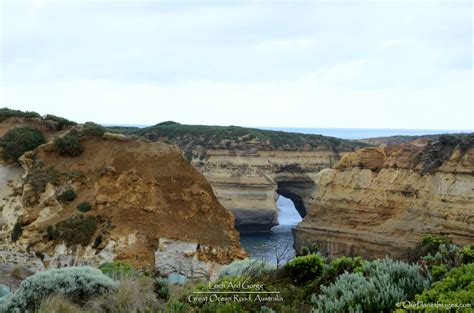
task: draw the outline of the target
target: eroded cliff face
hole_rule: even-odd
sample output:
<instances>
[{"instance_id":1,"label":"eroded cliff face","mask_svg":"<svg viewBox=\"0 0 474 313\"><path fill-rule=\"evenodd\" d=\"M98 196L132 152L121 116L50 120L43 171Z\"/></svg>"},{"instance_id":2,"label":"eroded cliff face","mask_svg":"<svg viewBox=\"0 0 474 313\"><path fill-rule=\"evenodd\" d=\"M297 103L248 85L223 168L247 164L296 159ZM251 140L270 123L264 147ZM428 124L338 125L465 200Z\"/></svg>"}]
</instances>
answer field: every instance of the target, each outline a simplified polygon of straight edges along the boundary
<instances>
[{"instance_id":1,"label":"eroded cliff face","mask_svg":"<svg viewBox=\"0 0 474 313\"><path fill-rule=\"evenodd\" d=\"M40 146L34 151L25 153L20 160L24 171L20 178L16 173L9 183L12 192L3 198L1 216L2 225L0 234L3 244L1 256L4 262L26 255L31 263L40 263L37 268L82 264L96 265L111 260L124 260L140 268L149 268L158 265L155 255L161 258L177 253L190 264L208 272L217 271L218 266L246 256L239 242L239 234L234 228L234 216L218 202L211 187L202 174L184 159L180 150L172 145L160 143L153 143L107 133L101 136L92 136L83 140L84 151L80 156L72 157L59 154L51 143ZM166 252L167 247L174 247L170 242L189 244L193 249ZM185 271L182 264L177 264L176 258L171 258L163 261L179 271ZM91 204L87 211L84 203Z\"/></svg>"},{"instance_id":2,"label":"eroded cliff face","mask_svg":"<svg viewBox=\"0 0 474 313\"><path fill-rule=\"evenodd\" d=\"M358 149L366 144L320 135L294 133L230 126L185 125L174 122L164 122L150 127L139 129L117 129L127 133L142 136L153 141L173 142L184 152L186 157L209 181L220 202L236 216L236 227L241 233L268 232L277 222L277 213L276 200L279 194L292 199L301 216L305 215L315 187L314 177L322 169L332 166L344 153Z\"/></svg>"},{"instance_id":3,"label":"eroded cliff face","mask_svg":"<svg viewBox=\"0 0 474 313\"><path fill-rule=\"evenodd\" d=\"M238 150L210 149L206 151L207 156L205 160L193 159L193 163L200 172L204 174L206 178L210 183L220 203L225 207L233 212L236 218L236 228L242 233L267 232L274 226L278 224L276 200L279 194L292 199L301 216L305 216L315 188L314 182L316 175L321 169L329 167L339 158L339 153L327 148L322 148L314 151L278 151L252 150L248 151Z\"/></svg>"},{"instance_id":4,"label":"eroded cliff face","mask_svg":"<svg viewBox=\"0 0 474 313\"><path fill-rule=\"evenodd\" d=\"M368 258L389 257L409 259L422 237L428 234L439 234L448 235L456 243L461 245L474 244L474 140L464 138L463 140L447 137L434 144L423 140L401 145L382 148L365 148L346 155L330 169L325 169L316 175L316 191L308 214L295 230L295 242L298 250L317 243L324 254L335 256L346 255L360 255Z\"/></svg>"}]
</instances>

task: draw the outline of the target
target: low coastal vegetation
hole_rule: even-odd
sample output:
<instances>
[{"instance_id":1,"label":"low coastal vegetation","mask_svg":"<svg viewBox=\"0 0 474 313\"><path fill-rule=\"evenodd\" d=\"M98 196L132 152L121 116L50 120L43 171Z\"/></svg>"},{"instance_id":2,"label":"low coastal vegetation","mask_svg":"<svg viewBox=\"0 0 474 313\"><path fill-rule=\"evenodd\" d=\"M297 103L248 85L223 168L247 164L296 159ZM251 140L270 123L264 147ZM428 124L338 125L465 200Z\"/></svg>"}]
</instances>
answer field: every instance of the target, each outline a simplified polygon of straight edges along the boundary
<instances>
[{"instance_id":1,"label":"low coastal vegetation","mask_svg":"<svg viewBox=\"0 0 474 313\"><path fill-rule=\"evenodd\" d=\"M91 122L87 122L79 129L72 129L63 136L54 138L54 145L56 149L60 154L73 157L78 156L85 150L81 142L81 141L88 137L98 136L102 136L106 132L105 128L97 124Z\"/></svg>"},{"instance_id":2,"label":"low coastal vegetation","mask_svg":"<svg viewBox=\"0 0 474 313\"><path fill-rule=\"evenodd\" d=\"M47 236L49 240L56 241L63 241L68 247L78 245L86 246L92 241L93 237L97 230L99 221L96 217L92 216L75 216L69 219L64 220L60 222L55 225L50 225L47 229Z\"/></svg>"},{"instance_id":3,"label":"low coastal vegetation","mask_svg":"<svg viewBox=\"0 0 474 313\"><path fill-rule=\"evenodd\" d=\"M43 116L36 112L30 111L25 111L10 109L5 107L0 109L0 123L10 118L15 118L36 119L46 121L53 122L52 126L58 131L63 129L68 126L76 125L76 123L65 118L56 116L51 114L47 114Z\"/></svg>"},{"instance_id":4,"label":"low coastal vegetation","mask_svg":"<svg viewBox=\"0 0 474 313\"><path fill-rule=\"evenodd\" d=\"M1 139L0 143L0 147L2 147L2 156L3 160L8 161L17 161L21 155L28 151L33 150L40 145L45 143L46 141L42 133L38 130L33 128L27 127L19 127L8 130L5 134Z\"/></svg>"},{"instance_id":5,"label":"low coastal vegetation","mask_svg":"<svg viewBox=\"0 0 474 313\"><path fill-rule=\"evenodd\" d=\"M175 284L176 280L161 278L160 273L140 272L128 263L116 262L103 264L98 270L85 267L52 270L36 274L25 280L17 290L10 292L10 288L0 285L0 312L311 312L403 312L406 308L399 304L406 301L430 303L473 305L474 293L474 246L459 247L445 237L428 236L423 238L410 263L387 259L371 261L358 257L327 258L318 253L318 246L304 248L302 254L290 260L283 266L276 266L262 261L250 260L237 261L222 268L216 282L179 279L180 284ZM50 122L56 130L69 126L68 131L56 134L52 147L67 158L80 156L84 150L84 139L103 135L107 130L176 144L183 148L188 159L205 156L206 148L226 148L255 147L259 149L308 150L322 146L337 150L349 150L358 148L363 144L330 137L261 130L252 128L190 125L167 122L146 128L106 128L90 122L80 126L65 119L49 115L41 117L38 113L1 109L0 119L17 118L31 118ZM93 248L101 245L107 222L99 215L90 214L100 209L91 196L83 197L77 187L85 178L85 173L77 169L62 173L53 166L46 166L38 159L32 158L32 167L25 179L32 189L24 196L25 204L31 206L37 204L48 183L56 187L55 199L61 204L68 205L73 209L73 214L44 228L42 233L49 242L64 243L69 248L77 246L87 247L93 242ZM474 144L472 135L460 136L440 136L438 142L431 143L418 154L417 161L423 163L422 171L428 173L437 169L458 147L462 151ZM35 128L19 127L7 131L1 140L2 156L6 161L16 161L26 152L46 142L43 134ZM11 241L17 241L27 234L27 220L18 219L11 232ZM225 291L231 298L219 297L222 301L206 301L206 295L222 295ZM201 151L195 154L196 147L203 147ZM104 173L110 170L104 167Z\"/></svg>"},{"instance_id":6,"label":"low coastal vegetation","mask_svg":"<svg viewBox=\"0 0 474 313\"><path fill-rule=\"evenodd\" d=\"M360 257L325 258L314 249L307 250L307 254L297 256L279 268L264 261L250 260L237 261L222 268L218 280L213 282L189 280L183 284L172 284L173 280L160 277L159 273L139 272L127 263L119 262L104 263L98 270L88 267L75 267L50 270L38 273L25 279L13 294L4 286L0 286L0 312L148 312L222 312L266 312L406 312L421 311L438 312L439 308L413 307L406 308L409 304L432 303L463 306L451 311L461 312L474 306L474 279L473 246L458 247L447 238L435 236L426 236L417 250L422 254L417 262L409 263L388 259L368 261Z\"/></svg>"},{"instance_id":7,"label":"low coastal vegetation","mask_svg":"<svg viewBox=\"0 0 474 313\"><path fill-rule=\"evenodd\" d=\"M188 160L197 157L201 159L207 157L203 151L210 148L225 149L247 148L256 147L261 150L286 150L290 151L303 150L311 150L320 147L325 147L331 149L345 151L351 151L368 145L364 143L325 136L312 134L307 134L234 126L218 126L196 125L188 125L170 121L166 121L150 127L141 128L131 127L107 127L111 131L117 132L128 135L136 135L154 141L161 141L167 143L173 143L179 146L184 152Z\"/></svg>"}]
</instances>

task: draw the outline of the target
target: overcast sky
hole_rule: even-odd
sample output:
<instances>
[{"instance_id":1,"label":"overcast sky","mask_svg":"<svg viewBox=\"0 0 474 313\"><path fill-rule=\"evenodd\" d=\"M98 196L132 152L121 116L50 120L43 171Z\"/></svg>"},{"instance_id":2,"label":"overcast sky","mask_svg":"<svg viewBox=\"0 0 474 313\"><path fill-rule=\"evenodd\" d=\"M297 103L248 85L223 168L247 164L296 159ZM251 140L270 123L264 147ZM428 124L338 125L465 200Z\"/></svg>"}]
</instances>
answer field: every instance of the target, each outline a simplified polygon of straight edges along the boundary
<instances>
[{"instance_id":1,"label":"overcast sky","mask_svg":"<svg viewBox=\"0 0 474 313\"><path fill-rule=\"evenodd\" d=\"M1 73L0 106L56 114L80 122L91 120L102 123L153 124L166 120L174 120L182 123L253 126L444 129L474 129L474 113L472 56L473 52L473 17L471 1L323 1L198 1L48 1L1 0Z\"/></svg>"}]
</instances>

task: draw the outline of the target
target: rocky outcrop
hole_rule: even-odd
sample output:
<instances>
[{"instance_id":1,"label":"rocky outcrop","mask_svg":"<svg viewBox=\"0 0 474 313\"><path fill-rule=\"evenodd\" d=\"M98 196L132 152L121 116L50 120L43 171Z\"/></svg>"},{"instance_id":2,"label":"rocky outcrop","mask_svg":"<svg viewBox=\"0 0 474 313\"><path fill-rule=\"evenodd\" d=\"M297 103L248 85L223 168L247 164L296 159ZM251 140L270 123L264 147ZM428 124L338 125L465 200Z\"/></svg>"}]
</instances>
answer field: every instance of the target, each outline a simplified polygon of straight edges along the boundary
<instances>
[{"instance_id":1,"label":"rocky outcrop","mask_svg":"<svg viewBox=\"0 0 474 313\"><path fill-rule=\"evenodd\" d=\"M233 150L216 150L208 149L206 160L193 159L193 163L205 176L210 183L220 203L225 207L233 212L236 218L236 228L242 233L269 232L272 226L278 225L276 201L279 194L292 199L301 216L305 216L312 195L315 189L314 181L317 173L322 169L328 167L339 158L339 154L329 149L321 149L317 151L269 151L255 150L251 151Z\"/></svg>"},{"instance_id":2,"label":"rocky outcrop","mask_svg":"<svg viewBox=\"0 0 474 313\"><path fill-rule=\"evenodd\" d=\"M298 250L317 243L324 254L335 256L344 255L359 255L369 258L374 258L387 256L406 259L413 255L413 250L425 234L440 234L449 236L456 244L463 245L474 243L474 140L468 137L458 138L445 136L435 143L417 141L407 144L382 148L366 148L346 155L330 169L325 169L316 175L316 191L308 214L295 230L295 242Z\"/></svg>"},{"instance_id":3,"label":"rocky outcrop","mask_svg":"<svg viewBox=\"0 0 474 313\"><path fill-rule=\"evenodd\" d=\"M84 151L77 158L59 154L51 143L40 146L34 151L25 153L20 160L24 171L20 179L13 185L12 192L2 200L3 208L0 216L3 223L0 234L7 247L19 257L31 258L35 255L45 267L55 267L86 264L96 265L111 260L124 260L140 268L151 268L155 266L155 252L160 249L160 240L175 240L197 246L194 257L201 265L226 264L235 259L242 259L246 254L240 246L238 233L234 228L234 216L218 202L208 182L197 170L184 159L180 150L174 146L162 143L153 143L107 133L99 136L88 136L82 140Z\"/></svg>"},{"instance_id":4,"label":"rocky outcrop","mask_svg":"<svg viewBox=\"0 0 474 313\"><path fill-rule=\"evenodd\" d=\"M125 131L155 141L172 142L182 149L187 158L210 182L220 202L236 216L236 228L242 233L269 232L272 226L277 225L277 213L276 200L279 194L292 199L301 216L305 216L314 188L314 177L320 170L331 166L345 153L367 145L331 137L229 126L184 125L173 122L164 122L151 127L140 129L129 129Z\"/></svg>"}]
</instances>

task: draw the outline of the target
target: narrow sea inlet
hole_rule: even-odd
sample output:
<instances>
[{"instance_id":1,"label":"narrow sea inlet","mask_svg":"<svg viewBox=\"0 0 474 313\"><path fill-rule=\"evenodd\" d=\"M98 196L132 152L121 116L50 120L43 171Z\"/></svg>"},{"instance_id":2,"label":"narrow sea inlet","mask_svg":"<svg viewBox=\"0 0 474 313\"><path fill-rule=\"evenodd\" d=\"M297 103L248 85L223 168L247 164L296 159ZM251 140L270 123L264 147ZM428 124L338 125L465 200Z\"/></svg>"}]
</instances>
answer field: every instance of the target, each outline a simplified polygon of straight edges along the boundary
<instances>
[{"instance_id":1,"label":"narrow sea inlet","mask_svg":"<svg viewBox=\"0 0 474 313\"><path fill-rule=\"evenodd\" d=\"M288 259L295 255L295 251L293 247L294 241L292 230L302 219L291 200L280 195L277 201L279 225L273 227L270 233L244 234L241 235L241 243L244 248L249 254L251 258L255 259L268 261L276 264L278 258ZM281 256L284 252L285 256Z\"/></svg>"}]
</instances>

